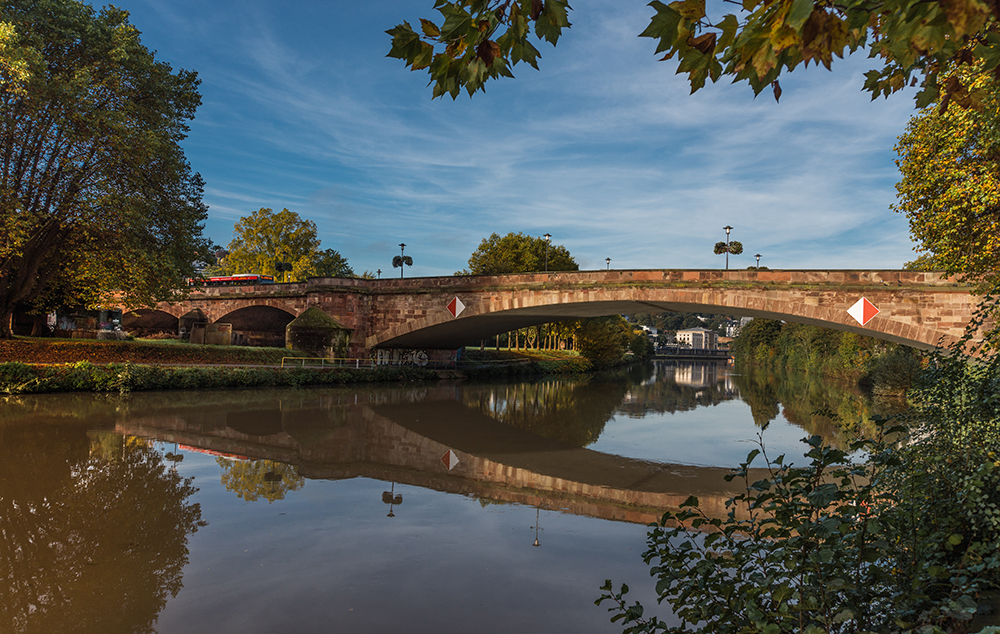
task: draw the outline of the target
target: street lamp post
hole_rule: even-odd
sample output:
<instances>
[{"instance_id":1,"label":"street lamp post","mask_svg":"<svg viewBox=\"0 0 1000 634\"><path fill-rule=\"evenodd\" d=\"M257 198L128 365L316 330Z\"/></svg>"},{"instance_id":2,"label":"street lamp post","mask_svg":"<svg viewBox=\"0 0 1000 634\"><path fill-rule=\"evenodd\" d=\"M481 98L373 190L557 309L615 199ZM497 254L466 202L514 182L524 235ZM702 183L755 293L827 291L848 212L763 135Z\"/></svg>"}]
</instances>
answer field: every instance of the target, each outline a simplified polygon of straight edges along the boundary
<instances>
[{"instance_id":1,"label":"street lamp post","mask_svg":"<svg viewBox=\"0 0 1000 634\"><path fill-rule=\"evenodd\" d=\"M609 256L607 259L606 257L607 270L610 270L610 265L611 259Z\"/></svg>"},{"instance_id":2,"label":"street lamp post","mask_svg":"<svg viewBox=\"0 0 1000 634\"><path fill-rule=\"evenodd\" d=\"M548 269L548 258L549 244L551 237L550 233L546 233L543 237L546 243L545 248L545 267L544 269L546 273Z\"/></svg>"},{"instance_id":3,"label":"street lamp post","mask_svg":"<svg viewBox=\"0 0 1000 634\"><path fill-rule=\"evenodd\" d=\"M761 254L757 253L759 254L755 254L756 262L756 268L760 269L759 268L759 261L761 257Z\"/></svg>"},{"instance_id":4,"label":"street lamp post","mask_svg":"<svg viewBox=\"0 0 1000 634\"><path fill-rule=\"evenodd\" d=\"M381 269L377 269L377 279L380 279L381 271L382 273Z\"/></svg>"},{"instance_id":5,"label":"street lamp post","mask_svg":"<svg viewBox=\"0 0 1000 634\"><path fill-rule=\"evenodd\" d=\"M726 270L728 270L728 261L729 251L730 237L730 233L733 227L728 225L724 227L727 237L726 244L727 248L726 253Z\"/></svg>"},{"instance_id":6,"label":"street lamp post","mask_svg":"<svg viewBox=\"0 0 1000 634\"><path fill-rule=\"evenodd\" d=\"M399 245L401 249L401 266L400 264L401 279L403 279L403 264L402 266L403 259L403 255L405 247L405 243L400 243Z\"/></svg>"}]
</instances>

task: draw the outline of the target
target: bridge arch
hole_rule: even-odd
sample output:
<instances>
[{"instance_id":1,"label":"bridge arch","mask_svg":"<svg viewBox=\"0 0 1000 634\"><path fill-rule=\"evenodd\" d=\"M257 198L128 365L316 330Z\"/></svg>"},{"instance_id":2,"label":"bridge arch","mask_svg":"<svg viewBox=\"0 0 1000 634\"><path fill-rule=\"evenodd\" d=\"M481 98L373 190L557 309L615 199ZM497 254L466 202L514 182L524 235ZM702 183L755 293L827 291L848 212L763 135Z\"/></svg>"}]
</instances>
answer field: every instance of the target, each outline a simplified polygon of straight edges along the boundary
<instances>
[{"instance_id":1,"label":"bridge arch","mask_svg":"<svg viewBox=\"0 0 1000 634\"><path fill-rule=\"evenodd\" d=\"M281 308L258 304L238 308L216 319L216 323L226 323L231 324L234 337L238 336L245 344L257 346L285 347L285 328L296 316Z\"/></svg>"},{"instance_id":2,"label":"bridge arch","mask_svg":"<svg viewBox=\"0 0 1000 634\"><path fill-rule=\"evenodd\" d=\"M122 318L122 328L127 332L143 335L165 332L177 334L179 326L179 321L177 316L163 310L151 309L140 309L124 312Z\"/></svg>"},{"instance_id":3,"label":"bridge arch","mask_svg":"<svg viewBox=\"0 0 1000 634\"><path fill-rule=\"evenodd\" d=\"M965 324L962 316L970 314L968 290L933 294L921 289L877 288L844 289L840 288L770 289L766 286L753 288L682 288L658 286L613 286L576 290L544 289L493 291L483 294L455 294L467 307L457 319L445 310L430 311L422 317L404 322L371 334L366 341L367 347L406 348L456 348L477 343L503 332L544 323L607 315L672 311L716 313L775 319L814 325L861 334L925 349L953 343L960 336ZM846 310L863 295L880 307L880 315L864 326L857 324Z\"/></svg>"}]
</instances>

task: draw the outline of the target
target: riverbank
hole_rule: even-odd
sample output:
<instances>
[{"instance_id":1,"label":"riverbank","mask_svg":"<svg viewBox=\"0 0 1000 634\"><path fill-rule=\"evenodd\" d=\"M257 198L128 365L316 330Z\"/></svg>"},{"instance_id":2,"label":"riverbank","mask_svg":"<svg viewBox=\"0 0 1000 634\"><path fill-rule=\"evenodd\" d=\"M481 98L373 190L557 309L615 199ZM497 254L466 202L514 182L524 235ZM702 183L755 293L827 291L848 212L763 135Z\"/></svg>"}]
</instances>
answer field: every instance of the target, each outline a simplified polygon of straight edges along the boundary
<instances>
[{"instance_id":1,"label":"riverbank","mask_svg":"<svg viewBox=\"0 0 1000 634\"><path fill-rule=\"evenodd\" d=\"M0 363L0 394L29 394L63 392L114 392L123 393L152 390L279 387L294 387L375 382L436 380L440 376L433 370L410 366L398 366L355 369L331 368L289 368L257 366L170 366L137 364L129 362L98 365L85 361L56 365L33 365L17 362Z\"/></svg>"},{"instance_id":2,"label":"riverbank","mask_svg":"<svg viewBox=\"0 0 1000 634\"><path fill-rule=\"evenodd\" d=\"M185 390L260 387L278 387L450 379L486 379L551 375L581 374L593 370L590 362L571 352L533 350L515 351L493 350L469 350L459 369L441 371L413 366L386 366L371 368L281 368L282 358L306 356L302 352L276 348L197 345L171 341L110 341L16 338L0 342L0 394L19 394L65 392L120 392L181 389Z\"/></svg>"},{"instance_id":3,"label":"riverbank","mask_svg":"<svg viewBox=\"0 0 1000 634\"><path fill-rule=\"evenodd\" d=\"M257 365L280 365L283 357L309 356L302 352L280 348L204 345L186 343L171 339L155 340L112 341L16 337L9 340L0 340L0 362L18 362L30 364L58 364L75 363L84 361L97 364L112 363L228 365L236 364Z\"/></svg>"},{"instance_id":4,"label":"riverbank","mask_svg":"<svg viewBox=\"0 0 1000 634\"><path fill-rule=\"evenodd\" d=\"M594 371L591 362L572 351L539 350L533 349L520 350L486 349L482 350L466 349L461 372L466 378L479 380L549 375L563 375L584 374Z\"/></svg>"}]
</instances>

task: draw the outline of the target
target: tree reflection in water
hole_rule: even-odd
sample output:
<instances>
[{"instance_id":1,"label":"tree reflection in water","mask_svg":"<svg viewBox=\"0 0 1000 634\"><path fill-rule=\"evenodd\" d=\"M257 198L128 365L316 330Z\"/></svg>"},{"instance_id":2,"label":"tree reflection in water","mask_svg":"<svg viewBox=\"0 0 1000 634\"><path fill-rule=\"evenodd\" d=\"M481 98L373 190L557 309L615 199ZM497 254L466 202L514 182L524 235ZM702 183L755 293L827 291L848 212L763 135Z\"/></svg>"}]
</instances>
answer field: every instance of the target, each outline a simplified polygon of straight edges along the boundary
<instances>
[{"instance_id":1,"label":"tree reflection in water","mask_svg":"<svg viewBox=\"0 0 1000 634\"><path fill-rule=\"evenodd\" d=\"M550 378L528 383L469 385L463 389L462 404L500 422L577 447L584 447L597 440L607 422L621 404L629 388L629 380L624 372L599 375L587 378Z\"/></svg>"},{"instance_id":2,"label":"tree reflection in water","mask_svg":"<svg viewBox=\"0 0 1000 634\"><path fill-rule=\"evenodd\" d=\"M894 414L907 406L899 400L874 400L849 382L821 375L770 368L742 367L735 371L726 365L701 362L658 362L591 377L550 378L532 382L502 385L490 384L464 386L462 399L464 404L503 423L578 447L589 446L599 437L608 421L616 415L641 418L651 413L674 413L709 406L740 398L749 406L755 424L763 429L780 415L809 434L819 434L835 446L844 447L855 434L870 432L872 416Z\"/></svg>"},{"instance_id":3,"label":"tree reflection in water","mask_svg":"<svg viewBox=\"0 0 1000 634\"><path fill-rule=\"evenodd\" d=\"M78 426L17 425L0 427L0 580L0 623L18 633L89 632L152 632L160 610L182 588L182 571L188 560L187 538L204 524L199 505L188 501L197 488L164 465L163 454L144 440L107 433L90 433Z\"/></svg>"},{"instance_id":4,"label":"tree reflection in water","mask_svg":"<svg viewBox=\"0 0 1000 634\"><path fill-rule=\"evenodd\" d=\"M249 502L265 499L270 503L284 498L287 492L300 490L304 485L305 480L297 471L296 466L269 460L231 460L220 457L215 460L222 470L221 483L228 490L234 492L242 499Z\"/></svg>"},{"instance_id":5,"label":"tree reflection in water","mask_svg":"<svg viewBox=\"0 0 1000 634\"><path fill-rule=\"evenodd\" d=\"M823 436L827 442L839 448L845 447L854 436L874 433L873 416L890 416L907 408L906 402L898 399L872 399L849 381L811 373L775 368L760 368L749 365L741 368L732 377L741 397L750 407L755 423L762 428L778 416L780 403L782 415L788 422L801 428L809 433Z\"/></svg>"}]
</instances>

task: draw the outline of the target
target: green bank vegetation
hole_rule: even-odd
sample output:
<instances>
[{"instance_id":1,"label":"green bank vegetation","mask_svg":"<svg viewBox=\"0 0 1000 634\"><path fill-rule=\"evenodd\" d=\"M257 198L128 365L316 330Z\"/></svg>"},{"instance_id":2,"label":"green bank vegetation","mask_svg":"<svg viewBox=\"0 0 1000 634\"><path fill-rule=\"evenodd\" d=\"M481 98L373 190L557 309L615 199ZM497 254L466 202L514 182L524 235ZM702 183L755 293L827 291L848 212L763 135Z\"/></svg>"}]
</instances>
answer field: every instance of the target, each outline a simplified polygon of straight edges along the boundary
<instances>
[{"instance_id":1,"label":"green bank vegetation","mask_svg":"<svg viewBox=\"0 0 1000 634\"><path fill-rule=\"evenodd\" d=\"M220 364L279 365L284 357L307 356L304 352L279 348L191 344L173 339L122 341L104 341L79 339L28 338L17 337L9 340L0 340L0 360L17 361L33 364L75 363L81 361L96 363L123 363Z\"/></svg>"},{"instance_id":2,"label":"green bank vegetation","mask_svg":"<svg viewBox=\"0 0 1000 634\"><path fill-rule=\"evenodd\" d=\"M991 352L974 361L955 352L933 356L908 395L913 407L891 419L875 419L875 434L852 439L846 451L823 445L818 435L809 438L805 465L755 449L729 478L746 481L746 492L730 500L728 519L709 519L698 510L698 499L691 497L679 513L667 513L649 533L644 557L656 582L657 594L682 621L678 627L645 615L642 605L626 603L628 588L607 582L598 603L607 603L627 632L840 632L997 632L984 616L996 611L996 590L1000 582L1000 387L1000 355ZM771 476L759 481L751 480L748 469L759 458L766 460Z\"/></svg>"},{"instance_id":3,"label":"green bank vegetation","mask_svg":"<svg viewBox=\"0 0 1000 634\"><path fill-rule=\"evenodd\" d=\"M307 368L198 366L194 367L143 365L128 362L97 365L84 361L71 364L38 366L17 362L0 363L0 393L13 394L83 391L126 393L136 391L154 390L265 387L292 387L384 381L436 380L437 374L432 370L409 366L378 367L371 369L319 369Z\"/></svg>"},{"instance_id":4,"label":"green bank vegetation","mask_svg":"<svg viewBox=\"0 0 1000 634\"><path fill-rule=\"evenodd\" d=\"M764 319L755 319L744 327L730 345L730 351L741 367L755 364L775 368L784 368L850 380L877 394L903 396L920 372L923 362L919 352L909 347L855 334L809 325L796 324Z\"/></svg>"}]
</instances>

